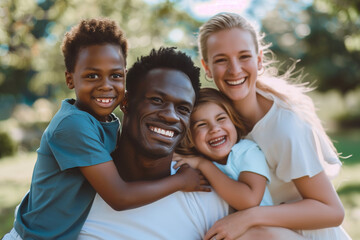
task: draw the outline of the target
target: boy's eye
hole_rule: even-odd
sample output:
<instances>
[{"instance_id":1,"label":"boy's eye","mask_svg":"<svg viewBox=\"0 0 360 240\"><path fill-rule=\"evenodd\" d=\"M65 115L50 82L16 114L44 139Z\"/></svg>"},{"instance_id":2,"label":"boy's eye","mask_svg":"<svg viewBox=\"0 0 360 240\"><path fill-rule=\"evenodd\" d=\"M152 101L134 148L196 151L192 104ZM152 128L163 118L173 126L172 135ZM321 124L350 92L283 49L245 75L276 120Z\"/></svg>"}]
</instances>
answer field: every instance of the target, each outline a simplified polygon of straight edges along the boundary
<instances>
[{"instance_id":1,"label":"boy's eye","mask_svg":"<svg viewBox=\"0 0 360 240\"><path fill-rule=\"evenodd\" d=\"M115 73L117 74L113 74L112 77L112 78L117 79L122 79L124 76L124 74L120 73Z\"/></svg>"},{"instance_id":2,"label":"boy's eye","mask_svg":"<svg viewBox=\"0 0 360 240\"><path fill-rule=\"evenodd\" d=\"M100 75L94 73L86 75L86 78L92 79L96 79L100 77L98 76Z\"/></svg>"}]
</instances>

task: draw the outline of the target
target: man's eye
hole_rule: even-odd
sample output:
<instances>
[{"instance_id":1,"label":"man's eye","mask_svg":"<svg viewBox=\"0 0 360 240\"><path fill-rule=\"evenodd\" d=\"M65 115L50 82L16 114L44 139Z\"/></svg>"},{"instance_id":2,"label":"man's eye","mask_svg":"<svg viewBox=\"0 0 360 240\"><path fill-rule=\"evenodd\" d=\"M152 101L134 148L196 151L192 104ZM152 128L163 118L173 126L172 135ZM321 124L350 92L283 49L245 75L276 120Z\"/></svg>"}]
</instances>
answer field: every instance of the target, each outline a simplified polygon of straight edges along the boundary
<instances>
[{"instance_id":1,"label":"man's eye","mask_svg":"<svg viewBox=\"0 0 360 240\"><path fill-rule=\"evenodd\" d=\"M161 104L162 103L162 99L157 97L153 97L151 98L150 98L153 103Z\"/></svg>"},{"instance_id":2,"label":"man's eye","mask_svg":"<svg viewBox=\"0 0 360 240\"><path fill-rule=\"evenodd\" d=\"M180 111L190 114L191 112L191 111L188 107L182 106L180 106L179 109Z\"/></svg>"}]
</instances>

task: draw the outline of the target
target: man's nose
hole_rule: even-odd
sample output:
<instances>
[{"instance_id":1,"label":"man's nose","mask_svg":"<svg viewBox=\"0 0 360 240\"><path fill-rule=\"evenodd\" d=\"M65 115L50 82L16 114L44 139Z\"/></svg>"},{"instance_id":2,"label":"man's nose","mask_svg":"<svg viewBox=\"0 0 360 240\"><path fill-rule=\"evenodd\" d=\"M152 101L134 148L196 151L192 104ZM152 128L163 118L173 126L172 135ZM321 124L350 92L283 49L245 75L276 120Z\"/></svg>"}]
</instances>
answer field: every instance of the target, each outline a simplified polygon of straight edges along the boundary
<instances>
[{"instance_id":1,"label":"man's nose","mask_svg":"<svg viewBox=\"0 0 360 240\"><path fill-rule=\"evenodd\" d=\"M175 106L172 104L167 104L161 111L160 109L159 115L161 118L168 122L178 122L180 119L177 114L176 111Z\"/></svg>"}]
</instances>

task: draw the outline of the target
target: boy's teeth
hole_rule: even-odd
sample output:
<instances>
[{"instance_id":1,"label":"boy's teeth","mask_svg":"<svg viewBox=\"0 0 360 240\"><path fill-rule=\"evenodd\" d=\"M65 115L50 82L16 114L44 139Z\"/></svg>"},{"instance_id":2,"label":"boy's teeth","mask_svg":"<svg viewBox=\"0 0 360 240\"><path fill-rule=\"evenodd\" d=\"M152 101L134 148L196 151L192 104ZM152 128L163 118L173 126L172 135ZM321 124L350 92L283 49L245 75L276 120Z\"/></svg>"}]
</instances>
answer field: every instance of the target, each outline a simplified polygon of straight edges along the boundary
<instances>
[{"instance_id":1,"label":"boy's teeth","mask_svg":"<svg viewBox=\"0 0 360 240\"><path fill-rule=\"evenodd\" d=\"M161 135L163 135L169 137L173 137L174 135L174 131L162 129L157 127L150 126L150 130Z\"/></svg>"},{"instance_id":2,"label":"boy's teeth","mask_svg":"<svg viewBox=\"0 0 360 240\"><path fill-rule=\"evenodd\" d=\"M103 103L108 103L112 101L112 99L110 98L96 98L96 101Z\"/></svg>"}]
</instances>

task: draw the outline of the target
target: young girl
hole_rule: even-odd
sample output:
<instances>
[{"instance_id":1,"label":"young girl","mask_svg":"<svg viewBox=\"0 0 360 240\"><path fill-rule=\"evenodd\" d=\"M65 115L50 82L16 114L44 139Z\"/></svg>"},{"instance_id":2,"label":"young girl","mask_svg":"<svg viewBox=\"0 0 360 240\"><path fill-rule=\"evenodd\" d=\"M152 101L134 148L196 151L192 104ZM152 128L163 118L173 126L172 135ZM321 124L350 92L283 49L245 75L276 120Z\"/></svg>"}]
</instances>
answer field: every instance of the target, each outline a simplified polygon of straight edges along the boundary
<instances>
[{"instance_id":1,"label":"young girl","mask_svg":"<svg viewBox=\"0 0 360 240\"><path fill-rule=\"evenodd\" d=\"M264 155L255 142L243 138L247 132L243 122L232 106L230 100L216 89L210 88L201 89L195 106L191 115L190 126L186 136L178 146L176 152L182 155L175 155L172 159L178 162L174 165L174 169L184 164L188 164L192 167L200 170L218 194L231 206L237 210L242 210L256 206L267 206L273 204L268 188L266 186L270 179L270 172ZM238 239L269 239L286 240L290 239L295 240L304 238L292 231L284 228L276 228L266 233L258 231L248 231Z\"/></svg>"},{"instance_id":2,"label":"young girl","mask_svg":"<svg viewBox=\"0 0 360 240\"><path fill-rule=\"evenodd\" d=\"M246 137L256 142L264 153L271 172L271 181L269 188L275 206L258 206L234 213L217 222L206 234L205 239L215 238L222 239L228 236L239 237L254 226L274 226L295 229L304 236L311 239L351 239L339 225L343 222L344 214L343 206L326 173L336 172L341 164L337 156L337 152L329 138L326 134L316 114L312 100L304 93L309 90L303 85L295 85L288 82L292 76L292 68L282 76L278 76L264 56L268 51L268 45L261 44L261 40L252 25L239 15L230 13L222 13L213 17L200 28L199 37L199 47L206 76L214 79L215 83L219 90L229 98L235 108L247 125L249 132Z\"/></svg>"},{"instance_id":3,"label":"young girl","mask_svg":"<svg viewBox=\"0 0 360 240\"><path fill-rule=\"evenodd\" d=\"M258 205L272 205L272 200L267 188L266 184L270 177L269 170L264 155L256 144L252 141L245 139L240 140L245 135L246 131L244 126L238 115L233 108L230 101L217 90L210 88L202 88L190 118L190 129L184 139L177 148L177 152L183 154L199 155L200 154L213 161L213 162L201 157L191 158L172 158L177 162L174 167L176 168L184 164L188 164L192 167L200 170L218 194L230 205L237 210L241 210Z\"/></svg>"}]
</instances>

